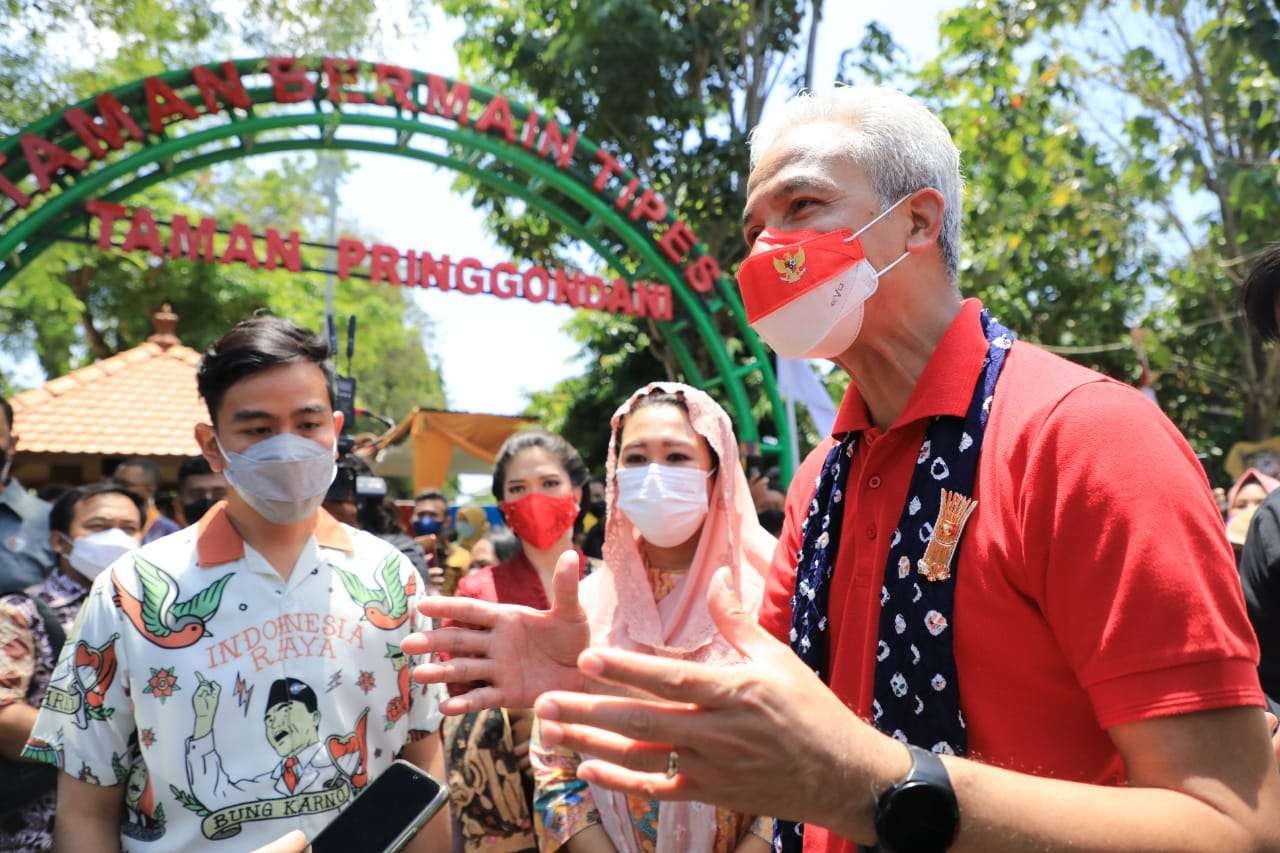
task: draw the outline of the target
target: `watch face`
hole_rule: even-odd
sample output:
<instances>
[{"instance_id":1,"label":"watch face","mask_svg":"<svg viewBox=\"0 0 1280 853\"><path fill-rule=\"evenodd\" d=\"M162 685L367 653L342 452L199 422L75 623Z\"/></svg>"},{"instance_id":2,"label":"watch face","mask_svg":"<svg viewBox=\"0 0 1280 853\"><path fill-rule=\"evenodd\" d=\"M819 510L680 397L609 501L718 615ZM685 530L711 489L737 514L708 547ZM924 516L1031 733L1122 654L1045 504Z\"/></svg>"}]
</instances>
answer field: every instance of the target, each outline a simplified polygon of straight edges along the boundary
<instances>
[{"instance_id":1,"label":"watch face","mask_svg":"<svg viewBox=\"0 0 1280 853\"><path fill-rule=\"evenodd\" d=\"M954 795L950 790L922 782L909 782L892 792L876 825L882 847L895 853L929 853L945 851L954 839L958 822L958 810Z\"/></svg>"}]
</instances>

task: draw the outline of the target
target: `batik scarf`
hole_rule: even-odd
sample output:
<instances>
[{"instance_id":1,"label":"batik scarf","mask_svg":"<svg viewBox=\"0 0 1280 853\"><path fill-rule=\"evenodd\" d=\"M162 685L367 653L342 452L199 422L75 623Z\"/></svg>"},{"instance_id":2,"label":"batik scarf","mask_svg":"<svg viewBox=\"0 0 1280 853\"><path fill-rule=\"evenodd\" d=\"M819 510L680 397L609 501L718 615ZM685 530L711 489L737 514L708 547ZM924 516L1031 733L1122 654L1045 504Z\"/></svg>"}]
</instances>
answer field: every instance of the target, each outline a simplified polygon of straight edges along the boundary
<instances>
[{"instance_id":1,"label":"batik scarf","mask_svg":"<svg viewBox=\"0 0 1280 853\"><path fill-rule=\"evenodd\" d=\"M965 725L960 706L952 633L956 570L953 559L963 527L976 504L972 500L979 456L1000 372L1015 336L983 311L980 320L989 348L965 417L937 417L929 424L915 464L907 499L897 527L892 533L882 588L871 723L879 730L901 741L942 753L962 755L966 749ZM860 435L859 431L842 435L826 457L803 529L803 542L798 556L790 641L793 649L825 682L828 678L829 595L844 514L844 489ZM775 824L774 849L780 853L799 853L803 848L804 824L780 821Z\"/></svg>"}]
</instances>

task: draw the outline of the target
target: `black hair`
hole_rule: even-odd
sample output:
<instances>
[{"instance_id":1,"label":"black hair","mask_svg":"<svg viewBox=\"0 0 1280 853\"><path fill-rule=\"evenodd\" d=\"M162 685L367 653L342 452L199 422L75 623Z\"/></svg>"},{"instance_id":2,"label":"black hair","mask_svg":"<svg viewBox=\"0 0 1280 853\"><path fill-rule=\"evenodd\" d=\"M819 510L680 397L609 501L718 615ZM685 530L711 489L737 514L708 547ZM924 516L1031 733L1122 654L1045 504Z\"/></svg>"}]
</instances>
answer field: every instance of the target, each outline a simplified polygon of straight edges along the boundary
<instances>
[{"instance_id":1,"label":"black hair","mask_svg":"<svg viewBox=\"0 0 1280 853\"><path fill-rule=\"evenodd\" d=\"M185 458L178 468L177 479L179 490L187 479L195 476L208 475L213 473L207 459L201 455Z\"/></svg>"},{"instance_id":2,"label":"black hair","mask_svg":"<svg viewBox=\"0 0 1280 853\"><path fill-rule=\"evenodd\" d=\"M1280 244L1272 244L1263 251L1243 284L1242 295L1246 317L1257 333L1265 340L1280 340L1280 330L1277 326L1276 314L1277 300L1280 295Z\"/></svg>"},{"instance_id":3,"label":"black hair","mask_svg":"<svg viewBox=\"0 0 1280 853\"><path fill-rule=\"evenodd\" d=\"M508 437L500 449L495 462L491 489L498 501L504 500L507 467L515 456L528 449L540 448L556 458L568 475L572 486L581 486L588 480L589 472L576 449L561 436L543 429L535 428L517 432Z\"/></svg>"},{"instance_id":4,"label":"black hair","mask_svg":"<svg viewBox=\"0 0 1280 853\"><path fill-rule=\"evenodd\" d=\"M87 499L104 494L119 494L127 497L138 508L140 528L145 521L146 515L146 503L139 495L112 481L104 481L88 485L73 487L62 493L52 505L49 516L49 527L51 531L59 532L69 537L71 523L77 506Z\"/></svg>"},{"instance_id":5,"label":"black hair","mask_svg":"<svg viewBox=\"0 0 1280 853\"><path fill-rule=\"evenodd\" d=\"M663 405L676 407L691 419L691 413L682 391L671 392L658 388L642 396L638 397L626 415L620 420L615 437L615 446L620 447L622 431L626 417L645 408ZM718 471L720 462L714 447L702 436L699 436L711 455L712 471Z\"/></svg>"},{"instance_id":6,"label":"black hair","mask_svg":"<svg viewBox=\"0 0 1280 853\"><path fill-rule=\"evenodd\" d=\"M265 707L265 711L269 712L271 708L279 704L292 701L298 701L304 704L308 711L313 713L317 711L318 705L317 697L313 689L305 683L292 677L287 677L274 681L270 686Z\"/></svg>"},{"instance_id":7,"label":"black hair","mask_svg":"<svg viewBox=\"0 0 1280 853\"><path fill-rule=\"evenodd\" d=\"M14 428L14 414L11 404L2 396L0 396L0 412L3 412L9 430L12 431Z\"/></svg>"},{"instance_id":8,"label":"black hair","mask_svg":"<svg viewBox=\"0 0 1280 853\"><path fill-rule=\"evenodd\" d=\"M217 412L228 389L236 383L268 369L300 362L312 362L323 371L331 407L336 407L333 367L328 361L330 354L325 339L285 319L267 315L257 315L237 323L205 352L197 372L198 391L205 402L213 423L217 424Z\"/></svg>"},{"instance_id":9,"label":"black hair","mask_svg":"<svg viewBox=\"0 0 1280 853\"><path fill-rule=\"evenodd\" d=\"M113 478L122 468L131 467L139 468L150 483L153 490L158 489L160 481L160 471L158 465L151 459L144 457L130 457L119 463L113 473Z\"/></svg>"},{"instance_id":10,"label":"black hair","mask_svg":"<svg viewBox=\"0 0 1280 853\"><path fill-rule=\"evenodd\" d=\"M434 489L427 489L418 494L414 499L415 504L425 500L438 500L444 502L447 506L448 501L446 497L441 491Z\"/></svg>"},{"instance_id":11,"label":"black hair","mask_svg":"<svg viewBox=\"0 0 1280 853\"><path fill-rule=\"evenodd\" d=\"M496 560L500 563L504 563L515 557L521 546L519 540L508 527L492 527L484 538L488 539L493 546Z\"/></svg>"}]
</instances>

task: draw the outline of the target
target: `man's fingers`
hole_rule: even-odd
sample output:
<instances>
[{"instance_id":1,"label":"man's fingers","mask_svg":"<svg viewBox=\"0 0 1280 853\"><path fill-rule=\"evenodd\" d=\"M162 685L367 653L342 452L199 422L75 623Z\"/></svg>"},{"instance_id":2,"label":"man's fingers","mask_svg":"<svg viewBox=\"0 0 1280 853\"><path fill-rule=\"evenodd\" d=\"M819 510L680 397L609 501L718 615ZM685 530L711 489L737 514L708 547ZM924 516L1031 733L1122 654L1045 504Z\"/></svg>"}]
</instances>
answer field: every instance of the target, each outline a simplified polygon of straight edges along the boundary
<instances>
[{"instance_id":1,"label":"man's fingers","mask_svg":"<svg viewBox=\"0 0 1280 853\"><path fill-rule=\"evenodd\" d=\"M545 721L582 725L609 731L627 738L648 742L689 742L698 736L698 710L691 707L627 698L555 691L541 696L535 706L538 716ZM544 726L543 737L550 740Z\"/></svg>"},{"instance_id":2,"label":"man's fingers","mask_svg":"<svg viewBox=\"0 0 1280 853\"><path fill-rule=\"evenodd\" d=\"M409 654L442 653L454 656L475 657L483 657L488 654L491 636L489 631L455 627L448 627L412 634L405 637L401 644L402 650Z\"/></svg>"},{"instance_id":3,"label":"man's fingers","mask_svg":"<svg viewBox=\"0 0 1280 853\"><path fill-rule=\"evenodd\" d=\"M422 615L438 619L446 619L482 628L492 628L497 622L504 609L512 606L498 604L460 596L431 596L419 601L418 610Z\"/></svg>"},{"instance_id":4,"label":"man's fingers","mask_svg":"<svg viewBox=\"0 0 1280 853\"><path fill-rule=\"evenodd\" d=\"M744 608L738 595L732 586L732 575L729 567L722 567L716 571L709 586L707 597L709 610L719 631L739 653L750 660L768 660L775 657L780 653L791 654L790 650L765 631L754 617Z\"/></svg>"},{"instance_id":5,"label":"man's fingers","mask_svg":"<svg viewBox=\"0 0 1280 853\"><path fill-rule=\"evenodd\" d=\"M466 683L492 680L496 667L492 660L481 658L453 658L447 661L423 663L414 668L413 679L420 683Z\"/></svg>"},{"instance_id":6,"label":"man's fingers","mask_svg":"<svg viewBox=\"0 0 1280 853\"><path fill-rule=\"evenodd\" d=\"M505 699L501 691L491 686L484 686L455 697L449 697L440 703L440 711L447 716L454 716L477 712L489 708L500 707L504 704Z\"/></svg>"},{"instance_id":7,"label":"man's fingers","mask_svg":"<svg viewBox=\"0 0 1280 853\"><path fill-rule=\"evenodd\" d=\"M684 800L693 798L688 782L680 774L669 780L664 774L642 773L626 769L600 760L588 759L580 764L577 771L578 778L611 789L647 799L672 800Z\"/></svg>"},{"instance_id":8,"label":"man's fingers","mask_svg":"<svg viewBox=\"0 0 1280 853\"><path fill-rule=\"evenodd\" d=\"M549 747L558 747L584 754L636 771L653 773L664 772L667 766L671 749L670 745L637 740L592 727L543 720L541 732L543 744Z\"/></svg>"},{"instance_id":9,"label":"man's fingers","mask_svg":"<svg viewBox=\"0 0 1280 853\"><path fill-rule=\"evenodd\" d=\"M666 700L697 704L708 707L717 707L732 697L733 687L731 672L728 668L675 660L633 652L604 648L591 648L579 655L578 667L588 677L636 689Z\"/></svg>"},{"instance_id":10,"label":"man's fingers","mask_svg":"<svg viewBox=\"0 0 1280 853\"><path fill-rule=\"evenodd\" d=\"M578 593L580 568L578 555L575 551L570 550L564 552L557 561L553 577L553 597L551 609L552 615L566 621L584 621L586 617L579 600Z\"/></svg>"}]
</instances>

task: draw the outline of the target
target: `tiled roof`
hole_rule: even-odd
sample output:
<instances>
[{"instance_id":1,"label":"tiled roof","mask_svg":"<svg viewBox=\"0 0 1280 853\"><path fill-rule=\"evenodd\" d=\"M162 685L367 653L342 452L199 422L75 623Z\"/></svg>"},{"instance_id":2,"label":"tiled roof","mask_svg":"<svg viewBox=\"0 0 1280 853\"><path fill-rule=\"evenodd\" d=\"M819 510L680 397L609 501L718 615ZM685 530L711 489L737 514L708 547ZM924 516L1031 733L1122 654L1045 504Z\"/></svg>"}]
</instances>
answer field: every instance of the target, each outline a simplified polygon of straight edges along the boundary
<instances>
[{"instance_id":1,"label":"tiled roof","mask_svg":"<svg viewBox=\"0 0 1280 853\"><path fill-rule=\"evenodd\" d=\"M201 354L183 345L163 346L152 341L77 370L10 398L15 414L15 426L20 438L19 450L30 453L60 453L157 456L189 456L198 452L193 436L194 423L208 421L207 411L197 392L196 371Z\"/></svg>"}]
</instances>

